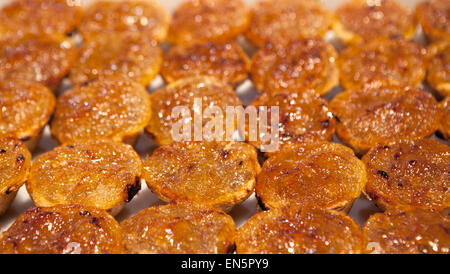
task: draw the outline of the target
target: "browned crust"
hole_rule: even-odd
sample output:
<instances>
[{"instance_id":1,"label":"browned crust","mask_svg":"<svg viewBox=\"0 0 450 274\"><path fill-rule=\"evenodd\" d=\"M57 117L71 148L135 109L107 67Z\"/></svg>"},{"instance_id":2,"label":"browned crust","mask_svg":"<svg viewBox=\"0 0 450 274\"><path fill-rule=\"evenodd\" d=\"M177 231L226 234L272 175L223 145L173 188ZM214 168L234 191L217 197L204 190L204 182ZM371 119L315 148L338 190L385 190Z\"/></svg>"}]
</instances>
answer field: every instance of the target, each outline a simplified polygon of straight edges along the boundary
<instances>
[{"instance_id":1,"label":"browned crust","mask_svg":"<svg viewBox=\"0 0 450 274\"><path fill-rule=\"evenodd\" d=\"M332 21L332 13L326 9L323 4L318 1L312 0L303 1L289 0L267 0L256 3L252 9L250 29L246 32L246 38L256 45L262 47L268 42L272 42L278 44L286 44L293 40L314 38L317 37L323 37L331 27Z\"/></svg>"},{"instance_id":2,"label":"browned crust","mask_svg":"<svg viewBox=\"0 0 450 274\"><path fill-rule=\"evenodd\" d=\"M418 22L422 27L429 41L446 40L450 40L450 19L448 18L448 14L450 10L450 3L446 0L429 0L421 2L417 5L416 10L415 17Z\"/></svg>"},{"instance_id":3,"label":"browned crust","mask_svg":"<svg viewBox=\"0 0 450 274\"><path fill-rule=\"evenodd\" d=\"M27 189L32 199L37 206L54 206L58 204L79 204L89 206L94 206L98 208L108 210L113 214L117 214L125 203L130 201L140 189L140 180L142 165L141 159L131 146L107 140L93 140L76 143L69 143L56 148L37 157L32 164L30 175L27 184Z\"/></svg>"},{"instance_id":4,"label":"browned crust","mask_svg":"<svg viewBox=\"0 0 450 274\"><path fill-rule=\"evenodd\" d=\"M295 40L286 45L280 45L268 44L257 52L252 58L251 77L259 92L278 92L281 90L287 90L300 93L304 90L312 90L319 94L326 94L339 83L339 72L335 62L338 58L338 54L332 45L320 39L311 39L309 40Z\"/></svg>"},{"instance_id":5,"label":"browned crust","mask_svg":"<svg viewBox=\"0 0 450 274\"><path fill-rule=\"evenodd\" d=\"M131 218L121 223L123 234L124 252L131 254L146 254L165 253L176 254L215 254L228 253L234 245L236 231L235 224L232 218L221 210L208 208L201 208L191 204L180 203L182 204L172 204L161 206L155 206L141 211Z\"/></svg>"},{"instance_id":6,"label":"browned crust","mask_svg":"<svg viewBox=\"0 0 450 274\"><path fill-rule=\"evenodd\" d=\"M354 0L346 2L337 9L335 13L335 19L333 23L333 29L340 40L347 44L357 44L365 40L370 40L379 37L404 37L406 40L412 38L415 32L416 26L414 21L412 12L408 8L394 0L383 0L371 5L365 0Z\"/></svg>"},{"instance_id":7,"label":"browned crust","mask_svg":"<svg viewBox=\"0 0 450 274\"><path fill-rule=\"evenodd\" d=\"M317 206L329 209L347 210L360 195L365 186L367 180L364 164L356 157L351 149L339 144L325 142L323 143L294 143L285 145L282 150L270 156L263 165L262 170L257 177L256 193L265 209L281 208L287 206L299 208Z\"/></svg>"},{"instance_id":8,"label":"browned crust","mask_svg":"<svg viewBox=\"0 0 450 274\"><path fill-rule=\"evenodd\" d=\"M363 250L363 243L361 229L351 218L343 213L331 210L317 209L308 209L298 210L290 208L285 208L281 209L275 209L258 213L250 218L238 231L236 241L237 253L247 254L300 253L361 253Z\"/></svg>"},{"instance_id":9,"label":"browned crust","mask_svg":"<svg viewBox=\"0 0 450 274\"><path fill-rule=\"evenodd\" d=\"M340 82L343 87L347 89L351 89L360 88L365 85L377 87L386 86L399 86L404 85L419 86L426 75L426 51L423 47L416 43L399 38L377 38L357 45L351 45L341 52L337 63L340 73Z\"/></svg>"},{"instance_id":10,"label":"browned crust","mask_svg":"<svg viewBox=\"0 0 450 274\"><path fill-rule=\"evenodd\" d=\"M414 141L402 141L394 144L378 146L372 149L362 158L366 166L368 177L368 182L366 186L366 193L373 201L383 209L387 209L400 207L405 208L428 208L432 209L443 210L450 207L450 194L448 190L450 187L450 148L436 140L426 139Z\"/></svg>"},{"instance_id":11,"label":"browned crust","mask_svg":"<svg viewBox=\"0 0 450 274\"><path fill-rule=\"evenodd\" d=\"M337 135L342 142L353 148L358 155L363 155L371 148L380 143L387 144L400 139L420 139L431 135L437 130L441 116L438 110L438 103L431 94L416 88L384 87L382 88L369 88L349 90L336 96L330 103L330 109L338 119L337 130Z\"/></svg>"},{"instance_id":12,"label":"browned crust","mask_svg":"<svg viewBox=\"0 0 450 274\"><path fill-rule=\"evenodd\" d=\"M450 96L450 71L448 68L450 61L450 41L443 41L432 44L428 48L428 68L427 80L428 84L441 94L443 96Z\"/></svg>"},{"instance_id":13,"label":"browned crust","mask_svg":"<svg viewBox=\"0 0 450 274\"><path fill-rule=\"evenodd\" d=\"M449 120L450 114L450 97L445 98L440 104L440 108L442 115L439 131L446 140L450 140L450 118Z\"/></svg>"},{"instance_id":14,"label":"browned crust","mask_svg":"<svg viewBox=\"0 0 450 274\"><path fill-rule=\"evenodd\" d=\"M151 115L151 103L149 95L143 86L127 78L117 77L100 78L83 86L78 86L62 94L57 101L55 114L51 123L51 128L52 134L59 142L64 143L92 139L111 139L115 141L122 142L133 139L140 134L143 128L147 125Z\"/></svg>"},{"instance_id":15,"label":"browned crust","mask_svg":"<svg viewBox=\"0 0 450 274\"><path fill-rule=\"evenodd\" d=\"M151 190L160 198L165 201L188 200L196 204L201 204L222 209L227 212L235 205L246 200L254 192L255 178L260 170L256 150L248 144L239 142L221 143L194 142L192 143L174 143L159 148L153 154L144 161L143 177Z\"/></svg>"},{"instance_id":16,"label":"browned crust","mask_svg":"<svg viewBox=\"0 0 450 274\"><path fill-rule=\"evenodd\" d=\"M91 207L85 207L78 205L68 205L64 206L60 205L55 207L43 208L36 207L28 210L17 218L11 227L0 236L0 253L5 254L31 254L95 254L122 253L122 235L120 227L113 217L102 210Z\"/></svg>"},{"instance_id":17,"label":"browned crust","mask_svg":"<svg viewBox=\"0 0 450 274\"><path fill-rule=\"evenodd\" d=\"M250 14L245 4L240 0L187 0L177 7L172 17L172 21L169 28L168 41L175 44L187 44L202 43L210 41L219 42L223 42L230 41L246 31L250 22Z\"/></svg>"},{"instance_id":18,"label":"browned crust","mask_svg":"<svg viewBox=\"0 0 450 274\"><path fill-rule=\"evenodd\" d=\"M379 213L372 215L366 223L363 229L363 234L365 245L365 253L378 254L428 254L433 253L450 254L450 239L448 235L450 228L450 218L434 211L430 211L417 209L413 209L409 211L400 210L383 213Z\"/></svg>"},{"instance_id":19,"label":"browned crust","mask_svg":"<svg viewBox=\"0 0 450 274\"><path fill-rule=\"evenodd\" d=\"M161 75L169 84L183 78L201 75L207 75L216 77L232 86L237 86L247 79L250 66L250 61L246 54L238 44L234 42L220 43L209 42L201 44L196 44L185 46L176 46L172 48L166 56L161 68Z\"/></svg>"},{"instance_id":20,"label":"browned crust","mask_svg":"<svg viewBox=\"0 0 450 274\"><path fill-rule=\"evenodd\" d=\"M169 27L170 17L163 7L156 1L131 0L123 1L100 0L93 3L87 8L81 25L79 30L85 39L96 39L96 35L107 33L114 33L123 34L128 33L139 34L142 38L151 39L161 42L165 40ZM135 21L130 22L130 18Z\"/></svg>"}]
</instances>

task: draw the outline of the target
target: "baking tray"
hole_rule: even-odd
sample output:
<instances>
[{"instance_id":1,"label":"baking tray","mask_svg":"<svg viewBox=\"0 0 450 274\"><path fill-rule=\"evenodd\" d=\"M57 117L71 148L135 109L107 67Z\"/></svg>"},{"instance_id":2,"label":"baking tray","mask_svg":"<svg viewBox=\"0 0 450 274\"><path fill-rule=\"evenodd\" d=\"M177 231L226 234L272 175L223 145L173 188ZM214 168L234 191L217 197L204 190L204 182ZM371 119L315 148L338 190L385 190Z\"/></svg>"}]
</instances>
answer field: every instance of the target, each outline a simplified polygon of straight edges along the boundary
<instances>
[{"instance_id":1,"label":"baking tray","mask_svg":"<svg viewBox=\"0 0 450 274\"><path fill-rule=\"evenodd\" d=\"M141 190L116 218L120 222L132 216L141 210L154 205L158 205L163 203L149 190L143 181ZM33 204L24 186L19 191L11 207L4 215L0 217L0 231L6 230L18 215L34 205ZM355 203L349 214L362 226L369 216L374 213L379 211L372 202L361 196ZM245 223L250 217L256 213L257 202L253 194L248 200L237 206L230 212L238 227ZM253 99L257 97L257 93L251 82L248 80L236 89L236 93L240 97L244 104L249 104ZM33 155L35 157L42 153L52 149L58 144L51 138L48 125L44 132L44 135L39 144L37 149ZM144 157L153 151L156 147L146 136L142 134L137 144L136 149L139 154ZM156 0L170 12L184 0ZM328 8L334 9L346 0L321 0ZM164 86L162 79L158 76L152 83L148 89L151 92ZM250 56L254 53L255 48L246 42L245 39L240 38L239 42ZM420 0L397 0L412 9ZM325 96L327 100L331 99L338 93L343 90L337 86L332 92ZM329 32L325 38L338 47L333 32ZM415 37L416 41L423 43L423 36L419 28ZM250 6L259 0L243 0ZM83 5L87 5L95 0L80 0ZM12 0L0 0L0 7L11 1ZM339 142L338 138L334 137L333 142ZM167 48L167 45L162 45L163 48Z\"/></svg>"}]
</instances>

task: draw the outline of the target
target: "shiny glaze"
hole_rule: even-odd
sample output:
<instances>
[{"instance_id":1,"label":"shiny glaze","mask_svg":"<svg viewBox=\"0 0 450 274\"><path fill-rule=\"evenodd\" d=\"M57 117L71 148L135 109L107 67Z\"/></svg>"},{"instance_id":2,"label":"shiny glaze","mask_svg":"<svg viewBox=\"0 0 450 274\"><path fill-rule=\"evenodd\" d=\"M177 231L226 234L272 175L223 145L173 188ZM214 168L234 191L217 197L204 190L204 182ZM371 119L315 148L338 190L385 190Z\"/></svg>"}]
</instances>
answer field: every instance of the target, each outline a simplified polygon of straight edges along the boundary
<instances>
[{"instance_id":1,"label":"shiny glaze","mask_svg":"<svg viewBox=\"0 0 450 274\"><path fill-rule=\"evenodd\" d=\"M418 4L416 8L416 16L417 20L421 25L425 33L430 40L450 39L450 0L428 0Z\"/></svg>"},{"instance_id":2,"label":"shiny glaze","mask_svg":"<svg viewBox=\"0 0 450 274\"><path fill-rule=\"evenodd\" d=\"M1 137L0 140L0 196L7 195L19 189L24 184L27 179L31 163L31 154L23 143L13 138L9 138Z\"/></svg>"},{"instance_id":3,"label":"shiny glaze","mask_svg":"<svg viewBox=\"0 0 450 274\"><path fill-rule=\"evenodd\" d=\"M440 104L440 107L442 115L441 122L439 130L442 135L448 140L450 140L450 118L449 120L450 114L450 97L445 98Z\"/></svg>"},{"instance_id":4,"label":"shiny glaze","mask_svg":"<svg viewBox=\"0 0 450 274\"><path fill-rule=\"evenodd\" d=\"M427 82L436 90L444 96L450 96L450 41L443 41L432 44L428 48L428 67Z\"/></svg>"}]
</instances>

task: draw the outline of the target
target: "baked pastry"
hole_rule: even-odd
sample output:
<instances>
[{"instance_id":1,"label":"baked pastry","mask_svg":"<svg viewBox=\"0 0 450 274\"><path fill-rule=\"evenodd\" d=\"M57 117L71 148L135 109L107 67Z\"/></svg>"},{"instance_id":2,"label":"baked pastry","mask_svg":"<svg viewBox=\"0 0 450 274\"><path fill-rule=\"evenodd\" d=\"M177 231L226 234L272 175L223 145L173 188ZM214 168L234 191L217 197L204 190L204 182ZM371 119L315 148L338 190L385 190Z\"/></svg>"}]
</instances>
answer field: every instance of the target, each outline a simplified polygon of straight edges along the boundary
<instances>
[{"instance_id":1,"label":"baked pastry","mask_svg":"<svg viewBox=\"0 0 450 274\"><path fill-rule=\"evenodd\" d=\"M62 143L91 139L111 139L116 141L134 144L145 125L147 125L151 115L151 104L149 96L147 92L143 86L126 78L118 77L112 78L101 78L86 85L77 87L65 92L58 98L55 113L51 125L52 134Z\"/></svg>"},{"instance_id":2,"label":"baked pastry","mask_svg":"<svg viewBox=\"0 0 450 274\"><path fill-rule=\"evenodd\" d=\"M29 209L17 218L16 220L8 230L0 234L0 254L6 254L109 254L117 254L122 252L122 236L120 227L116 220L104 211L96 208L77 205L62 205L48 208L41 208L37 207Z\"/></svg>"},{"instance_id":3,"label":"baked pastry","mask_svg":"<svg viewBox=\"0 0 450 274\"><path fill-rule=\"evenodd\" d=\"M330 140L332 138L336 128L336 121L332 114L329 110L327 101L311 90L306 90L300 93L286 92L272 93L264 93L254 101L247 108L254 107L258 113L261 107L267 107L267 112L271 115L266 120L271 121L272 116L271 111L271 107L278 106L279 123L277 123L278 129L278 145L282 146L287 143L296 142L313 142ZM262 140L257 132L257 128L253 129L247 126L245 134L246 140L260 150L266 150L270 142ZM267 132L273 132L270 122L267 126Z\"/></svg>"},{"instance_id":4,"label":"baked pastry","mask_svg":"<svg viewBox=\"0 0 450 274\"><path fill-rule=\"evenodd\" d=\"M149 85L152 80L158 75L162 61L162 51L157 45L156 41L148 39L144 35L114 33L103 35L98 34L85 42L79 52L79 55L70 72L70 80L75 84L83 84L102 76L110 77L108 76L124 75L135 81L140 83L145 86Z\"/></svg>"},{"instance_id":5,"label":"baked pastry","mask_svg":"<svg viewBox=\"0 0 450 274\"><path fill-rule=\"evenodd\" d=\"M15 139L11 138L0 137L0 169L1 173L0 182L0 216L6 212L14 199L20 187L26 182L29 172L31 164L31 154L23 143Z\"/></svg>"},{"instance_id":6,"label":"baked pastry","mask_svg":"<svg viewBox=\"0 0 450 274\"><path fill-rule=\"evenodd\" d=\"M256 151L252 146L242 142L177 142L159 148L149 157L144 161L143 176L149 188L161 199L167 202L181 200L187 200L193 203L222 209L227 212L235 205L246 200L254 192L255 178L260 169Z\"/></svg>"},{"instance_id":7,"label":"baked pastry","mask_svg":"<svg viewBox=\"0 0 450 274\"><path fill-rule=\"evenodd\" d=\"M170 20L169 16L163 7L157 1L127 0L118 1L106 0L102 0L93 2L87 9L79 29L80 32L84 38L90 40L92 39L96 40L95 36L102 34L115 33L120 34L131 33L138 34L146 39L152 39L158 42L164 41L167 35Z\"/></svg>"},{"instance_id":8,"label":"baked pastry","mask_svg":"<svg viewBox=\"0 0 450 274\"><path fill-rule=\"evenodd\" d=\"M61 35L46 36L44 35L34 36L30 34L20 38L8 39L0 41L0 80L5 81L31 81L43 84L54 90L57 89L61 81L69 71L76 58L76 51L72 40Z\"/></svg>"},{"instance_id":9,"label":"baked pastry","mask_svg":"<svg viewBox=\"0 0 450 274\"><path fill-rule=\"evenodd\" d=\"M427 68L428 72L427 77L427 81L430 86L444 96L450 96L450 40L448 41L444 41L433 44L428 47L428 63Z\"/></svg>"},{"instance_id":10,"label":"baked pastry","mask_svg":"<svg viewBox=\"0 0 450 274\"><path fill-rule=\"evenodd\" d=\"M106 140L92 140L79 143L68 143L53 150L40 155L33 162L26 186L29 193L36 206L47 207L63 204L79 204L85 206L91 206L106 210L114 216L121 210L125 203L130 201L136 195L140 188L140 180L142 165L139 155L128 145Z\"/></svg>"},{"instance_id":11,"label":"baked pastry","mask_svg":"<svg viewBox=\"0 0 450 274\"><path fill-rule=\"evenodd\" d=\"M412 141L402 141L389 145L380 145L370 150L363 158L367 171L368 181L366 187L366 193L377 205L383 209L388 209L398 207L411 208L427 208L441 210L450 208L450 147L435 140L429 139Z\"/></svg>"},{"instance_id":12,"label":"baked pastry","mask_svg":"<svg viewBox=\"0 0 450 274\"><path fill-rule=\"evenodd\" d=\"M323 4L316 0L266 0L256 3L252 10L252 14L250 27L246 34L247 39L256 45L263 46L268 42L272 42L276 44L286 44L291 40L306 39L318 37L323 37L331 27L333 19L332 13L326 9Z\"/></svg>"},{"instance_id":13,"label":"baked pastry","mask_svg":"<svg viewBox=\"0 0 450 274\"><path fill-rule=\"evenodd\" d=\"M270 209L288 207L302 208L315 206L323 208L349 211L355 199L359 197L367 181L364 164L356 157L352 150L340 144L324 142L322 143L295 143L284 145L279 152L272 155L265 161L261 172L257 175L256 194L262 209Z\"/></svg>"},{"instance_id":14,"label":"baked pastry","mask_svg":"<svg viewBox=\"0 0 450 274\"><path fill-rule=\"evenodd\" d=\"M333 29L339 39L345 43L358 43L365 40L369 40L380 37L404 37L406 40L412 38L416 29L413 13L406 7L397 1L393 0L380 0L376 1L358 0L352 0L344 3L335 11L336 17L333 25Z\"/></svg>"},{"instance_id":15,"label":"baked pastry","mask_svg":"<svg viewBox=\"0 0 450 274\"><path fill-rule=\"evenodd\" d=\"M440 129L439 127L439 132L446 140L450 140L450 118L449 120L450 114L450 97L445 98L440 104L440 109L442 114L441 118Z\"/></svg>"},{"instance_id":16,"label":"baked pastry","mask_svg":"<svg viewBox=\"0 0 450 274\"><path fill-rule=\"evenodd\" d=\"M157 144L162 145L169 144L175 141L198 141L215 136L201 136L201 140L197 138L195 131L196 125L191 118L195 118L194 115L201 115L205 116L203 112L208 108L219 107L225 116L226 108L230 106L237 107L242 106L242 102L235 94L231 86L229 86L215 77L207 76L199 76L197 77L184 78L168 85L167 87L156 91L151 95L152 107L150 122L146 128L146 131L149 135ZM182 140L174 140L172 133L174 131L173 126L177 124L182 124L182 129L187 128L190 134L189 136L182 135ZM232 140L234 132L228 132L224 122L222 139L218 136L220 140ZM189 113L183 113L179 116L175 115L173 111L176 107L185 107L189 108ZM203 117L201 125L202 129L210 122L214 120ZM237 119L235 124L237 125Z\"/></svg>"},{"instance_id":17,"label":"baked pastry","mask_svg":"<svg viewBox=\"0 0 450 274\"><path fill-rule=\"evenodd\" d=\"M42 132L54 110L55 106L55 97L49 89L40 84L31 82L11 81L0 81L0 105L1 109L0 116L0 136L7 136L16 138L22 140L32 152L39 142Z\"/></svg>"},{"instance_id":18,"label":"baked pastry","mask_svg":"<svg viewBox=\"0 0 450 274\"><path fill-rule=\"evenodd\" d=\"M156 206L145 209L121 223L123 234L124 252L131 254L213 254L228 253L234 250L234 242L236 231L235 224L232 218L219 209L200 208L190 204L179 205L177 204L170 204L171 205Z\"/></svg>"},{"instance_id":19,"label":"baked pastry","mask_svg":"<svg viewBox=\"0 0 450 274\"><path fill-rule=\"evenodd\" d=\"M435 253L446 254L450 254L450 238L448 232L450 229L450 218L436 212L417 209L409 211L398 211L373 214L369 219L363 229L363 233L366 246L366 253L379 254L431 254Z\"/></svg>"},{"instance_id":20,"label":"baked pastry","mask_svg":"<svg viewBox=\"0 0 450 274\"><path fill-rule=\"evenodd\" d=\"M419 23L422 27L425 34L430 41L443 40L450 40L450 21L449 17L450 9L450 1L446 0L428 0L422 2L417 5L416 10L416 18Z\"/></svg>"},{"instance_id":21,"label":"baked pastry","mask_svg":"<svg viewBox=\"0 0 450 274\"><path fill-rule=\"evenodd\" d=\"M368 85L378 87L385 85L390 85L397 86L402 85L419 86L424 79L426 74L426 50L416 43L399 38L394 39L384 38L377 38L358 45L353 45L348 47L342 51L338 60L338 65L340 72L340 82L343 87L347 89L360 88L361 86Z\"/></svg>"},{"instance_id":22,"label":"baked pastry","mask_svg":"<svg viewBox=\"0 0 450 274\"><path fill-rule=\"evenodd\" d=\"M29 34L33 34L39 36L53 34L70 34L79 24L82 17L82 8L75 6L70 6L68 0L15 0L3 6L0 10L0 39L8 39Z\"/></svg>"},{"instance_id":23,"label":"baked pastry","mask_svg":"<svg viewBox=\"0 0 450 274\"><path fill-rule=\"evenodd\" d=\"M337 52L332 45L320 39L312 39L308 40L297 40L285 45L280 45L268 44L257 52L252 59L251 74L252 79L255 85L260 92L277 92L280 90L288 90L294 92L301 92L308 89L313 90L319 94L323 94L327 93L339 83L339 73L335 62L338 56Z\"/></svg>"},{"instance_id":24,"label":"baked pastry","mask_svg":"<svg viewBox=\"0 0 450 274\"><path fill-rule=\"evenodd\" d=\"M246 54L237 43L233 42L221 43L208 42L201 44L196 44L185 46L176 46L171 49L165 57L161 70L162 77L169 83L188 77L192 77L201 75L212 76L216 77L229 84L235 87L247 79L250 66L250 61Z\"/></svg>"},{"instance_id":25,"label":"baked pastry","mask_svg":"<svg viewBox=\"0 0 450 274\"><path fill-rule=\"evenodd\" d=\"M238 231L236 241L236 249L237 253L246 254L324 254L338 254L361 253L363 249L362 235L360 226L355 223L351 217L337 211L321 209L305 209L301 210L289 208L281 208L258 213L250 218Z\"/></svg>"},{"instance_id":26,"label":"baked pastry","mask_svg":"<svg viewBox=\"0 0 450 274\"><path fill-rule=\"evenodd\" d=\"M248 27L250 14L245 4L240 0L186 0L175 9L169 29L168 41L175 44L187 44L202 43L211 41L216 42L224 42L232 40L244 32Z\"/></svg>"},{"instance_id":27,"label":"baked pastry","mask_svg":"<svg viewBox=\"0 0 450 274\"><path fill-rule=\"evenodd\" d=\"M437 130L440 120L440 115L437 102L431 94L422 90L415 88L389 87L381 88L366 88L351 90L345 92L337 95L330 103L330 109L338 119L337 130L337 134L340 140L354 149L360 155L365 154L370 148L375 146L379 143L387 144L396 140L403 139L420 139L431 135Z\"/></svg>"}]
</instances>

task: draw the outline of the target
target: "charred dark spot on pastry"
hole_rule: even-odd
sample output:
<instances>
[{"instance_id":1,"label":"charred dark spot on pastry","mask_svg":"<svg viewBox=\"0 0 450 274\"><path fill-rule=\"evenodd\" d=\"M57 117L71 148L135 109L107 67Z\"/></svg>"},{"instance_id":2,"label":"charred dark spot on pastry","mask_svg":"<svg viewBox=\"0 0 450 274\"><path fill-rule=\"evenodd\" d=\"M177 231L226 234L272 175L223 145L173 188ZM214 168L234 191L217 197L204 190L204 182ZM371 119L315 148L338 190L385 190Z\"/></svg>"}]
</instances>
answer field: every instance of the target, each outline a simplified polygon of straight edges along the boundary
<instances>
[{"instance_id":1,"label":"charred dark spot on pastry","mask_svg":"<svg viewBox=\"0 0 450 274\"><path fill-rule=\"evenodd\" d=\"M258 206L262 209L261 210L265 211L269 209L264 205L264 204L261 198L257 195L254 196L256 197Z\"/></svg>"},{"instance_id":2,"label":"charred dark spot on pastry","mask_svg":"<svg viewBox=\"0 0 450 274\"><path fill-rule=\"evenodd\" d=\"M101 228L100 220L96 217L92 217L89 222L95 225L99 228Z\"/></svg>"},{"instance_id":3,"label":"charred dark spot on pastry","mask_svg":"<svg viewBox=\"0 0 450 274\"><path fill-rule=\"evenodd\" d=\"M239 161L239 166L242 166L243 165L243 161L241 161L243 160Z\"/></svg>"},{"instance_id":4,"label":"charred dark spot on pastry","mask_svg":"<svg viewBox=\"0 0 450 274\"><path fill-rule=\"evenodd\" d=\"M411 160L407 163L411 166L412 166L416 165L417 161L418 160Z\"/></svg>"},{"instance_id":5,"label":"charred dark spot on pastry","mask_svg":"<svg viewBox=\"0 0 450 274\"><path fill-rule=\"evenodd\" d=\"M379 174L382 178L386 179L389 179L389 176L385 171L379 170L377 172L378 176Z\"/></svg>"},{"instance_id":6,"label":"charred dark spot on pastry","mask_svg":"<svg viewBox=\"0 0 450 274\"><path fill-rule=\"evenodd\" d=\"M329 127L329 120L328 119L322 122L323 128L325 128L325 129Z\"/></svg>"},{"instance_id":7,"label":"charred dark spot on pastry","mask_svg":"<svg viewBox=\"0 0 450 274\"><path fill-rule=\"evenodd\" d=\"M84 216L91 216L91 213L89 211L85 210L79 213L81 214L79 215Z\"/></svg>"},{"instance_id":8,"label":"charred dark spot on pastry","mask_svg":"<svg viewBox=\"0 0 450 274\"><path fill-rule=\"evenodd\" d=\"M67 145L67 148L73 149L76 148L72 145Z\"/></svg>"},{"instance_id":9,"label":"charred dark spot on pastry","mask_svg":"<svg viewBox=\"0 0 450 274\"><path fill-rule=\"evenodd\" d=\"M5 195L8 195L12 192L11 187L10 185L5 192Z\"/></svg>"},{"instance_id":10,"label":"charred dark spot on pastry","mask_svg":"<svg viewBox=\"0 0 450 274\"><path fill-rule=\"evenodd\" d=\"M384 145L386 146L381 147L384 149L390 149L390 146Z\"/></svg>"},{"instance_id":11,"label":"charred dark spot on pastry","mask_svg":"<svg viewBox=\"0 0 450 274\"><path fill-rule=\"evenodd\" d=\"M127 202L130 202L133 198L139 191L141 189L140 178L141 177L136 176L134 184L130 185L127 186L127 193L128 197L127 198Z\"/></svg>"},{"instance_id":12,"label":"charred dark spot on pastry","mask_svg":"<svg viewBox=\"0 0 450 274\"><path fill-rule=\"evenodd\" d=\"M337 122L340 123L341 123L341 121L338 116L333 113L332 114L332 115Z\"/></svg>"},{"instance_id":13,"label":"charred dark spot on pastry","mask_svg":"<svg viewBox=\"0 0 450 274\"><path fill-rule=\"evenodd\" d=\"M6 150L4 149L0 149L0 154L6 153Z\"/></svg>"},{"instance_id":14,"label":"charred dark spot on pastry","mask_svg":"<svg viewBox=\"0 0 450 274\"><path fill-rule=\"evenodd\" d=\"M16 158L17 162L22 163L25 159L25 158L21 153L18 157L17 155L17 160Z\"/></svg>"},{"instance_id":15,"label":"charred dark spot on pastry","mask_svg":"<svg viewBox=\"0 0 450 274\"><path fill-rule=\"evenodd\" d=\"M403 187L403 184L401 183L396 184L399 186L397 187Z\"/></svg>"},{"instance_id":16,"label":"charred dark spot on pastry","mask_svg":"<svg viewBox=\"0 0 450 274\"><path fill-rule=\"evenodd\" d=\"M397 160L400 158L400 153L398 152L394 154L394 159Z\"/></svg>"},{"instance_id":17,"label":"charred dark spot on pastry","mask_svg":"<svg viewBox=\"0 0 450 274\"><path fill-rule=\"evenodd\" d=\"M223 149L220 153L220 154L223 159L227 159L229 154L230 154L230 151L225 149Z\"/></svg>"}]
</instances>

